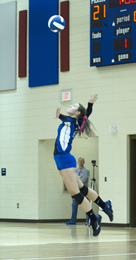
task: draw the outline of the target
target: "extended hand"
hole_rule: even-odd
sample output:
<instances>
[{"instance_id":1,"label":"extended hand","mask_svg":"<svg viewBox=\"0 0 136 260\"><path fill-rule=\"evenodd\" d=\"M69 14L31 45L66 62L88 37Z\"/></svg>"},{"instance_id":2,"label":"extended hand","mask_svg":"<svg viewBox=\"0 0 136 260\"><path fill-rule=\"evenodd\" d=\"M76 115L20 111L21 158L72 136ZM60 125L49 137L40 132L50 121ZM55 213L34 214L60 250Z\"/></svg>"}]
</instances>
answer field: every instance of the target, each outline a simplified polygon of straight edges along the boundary
<instances>
[{"instance_id":1,"label":"extended hand","mask_svg":"<svg viewBox=\"0 0 136 260\"><path fill-rule=\"evenodd\" d=\"M95 95L91 95L88 102L91 103L95 103L96 102L98 98L98 94L93 94Z\"/></svg>"},{"instance_id":2,"label":"extended hand","mask_svg":"<svg viewBox=\"0 0 136 260\"><path fill-rule=\"evenodd\" d=\"M60 114L60 112L61 108L57 108L56 111L56 118L59 118Z\"/></svg>"}]
</instances>

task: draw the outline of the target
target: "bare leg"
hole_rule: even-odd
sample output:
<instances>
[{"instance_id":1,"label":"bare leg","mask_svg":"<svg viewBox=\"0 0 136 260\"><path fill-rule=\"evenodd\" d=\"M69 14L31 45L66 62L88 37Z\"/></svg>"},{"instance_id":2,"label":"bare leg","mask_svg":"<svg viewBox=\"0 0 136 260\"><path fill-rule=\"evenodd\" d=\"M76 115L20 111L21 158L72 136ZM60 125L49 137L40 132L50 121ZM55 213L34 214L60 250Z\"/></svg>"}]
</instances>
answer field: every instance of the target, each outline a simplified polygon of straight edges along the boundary
<instances>
[{"instance_id":1,"label":"bare leg","mask_svg":"<svg viewBox=\"0 0 136 260\"><path fill-rule=\"evenodd\" d=\"M102 200L96 192L97 191L95 191L88 187L88 194L85 196L94 202L104 210L104 211L108 216L111 222L112 220L113 222L113 214L112 205L110 200L106 202L103 202ZM76 176L79 189L81 189L83 187L83 183L82 182L78 176L77 174ZM98 202L97 200L98 197Z\"/></svg>"},{"instance_id":2,"label":"bare leg","mask_svg":"<svg viewBox=\"0 0 136 260\"><path fill-rule=\"evenodd\" d=\"M80 188L78 184L77 177L77 175L75 171L75 168L70 168L62 170L61 169L60 173L67 188L67 189L71 196L72 196L79 193L80 192L79 188ZM88 200L84 197L84 199L82 203L80 204L83 209L85 212L89 212L92 208ZM81 183L83 187L83 183L81 181Z\"/></svg>"},{"instance_id":3,"label":"bare leg","mask_svg":"<svg viewBox=\"0 0 136 260\"><path fill-rule=\"evenodd\" d=\"M60 173L67 188L67 189L71 196L75 196L73 197L77 199L76 195L77 196L81 197L80 188L84 187L82 182L79 182L79 180L75 171L75 168L66 168L68 169L61 170ZM83 199L81 204L79 203L83 209L87 214L91 220L93 231L93 236L97 236L100 232L101 227L100 225L102 217L99 215L96 216L93 211L90 203L88 199L82 195L83 196L82 199ZM91 188L90 190L90 197L94 199L95 198L97 193L95 194L93 194Z\"/></svg>"},{"instance_id":4,"label":"bare leg","mask_svg":"<svg viewBox=\"0 0 136 260\"><path fill-rule=\"evenodd\" d=\"M90 200L95 201L97 199L98 195L99 194L95 193L97 192L88 187L88 192L87 196ZM82 182L78 176L77 174L76 176L79 189L83 187L83 183Z\"/></svg>"}]
</instances>

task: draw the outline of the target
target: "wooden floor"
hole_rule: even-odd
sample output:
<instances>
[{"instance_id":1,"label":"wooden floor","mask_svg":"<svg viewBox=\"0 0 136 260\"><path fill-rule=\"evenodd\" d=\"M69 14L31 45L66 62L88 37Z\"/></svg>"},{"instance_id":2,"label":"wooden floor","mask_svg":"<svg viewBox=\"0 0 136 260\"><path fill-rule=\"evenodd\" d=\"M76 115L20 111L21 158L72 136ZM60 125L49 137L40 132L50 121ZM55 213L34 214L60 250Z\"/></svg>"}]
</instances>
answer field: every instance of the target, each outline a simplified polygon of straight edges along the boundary
<instances>
[{"instance_id":1,"label":"wooden floor","mask_svg":"<svg viewBox=\"0 0 136 260\"><path fill-rule=\"evenodd\" d=\"M89 260L125 260L136 259L136 229L124 228L117 228L113 227L108 228L102 227L101 234L97 237L92 237L92 228L87 227L83 223L75 226L66 226L66 224L31 224L9 223L0 223L0 259L5 260L14 260L12 259L21 260L69 260L67 259L74 260Z\"/></svg>"}]
</instances>

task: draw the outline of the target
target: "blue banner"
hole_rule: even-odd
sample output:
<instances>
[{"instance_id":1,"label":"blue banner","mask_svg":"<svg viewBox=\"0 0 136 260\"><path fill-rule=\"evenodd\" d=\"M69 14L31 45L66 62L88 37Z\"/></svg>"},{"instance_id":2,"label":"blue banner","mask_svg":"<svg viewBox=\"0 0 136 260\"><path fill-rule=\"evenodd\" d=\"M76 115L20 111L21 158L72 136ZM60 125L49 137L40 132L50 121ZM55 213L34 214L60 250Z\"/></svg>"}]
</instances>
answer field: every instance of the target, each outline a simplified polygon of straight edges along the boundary
<instances>
[{"instance_id":1,"label":"blue banner","mask_svg":"<svg viewBox=\"0 0 136 260\"><path fill-rule=\"evenodd\" d=\"M51 16L58 14L58 0L29 0L29 87L34 87L48 85L58 84L58 78L59 70L58 63L58 33L51 32L48 26L48 21Z\"/></svg>"}]
</instances>

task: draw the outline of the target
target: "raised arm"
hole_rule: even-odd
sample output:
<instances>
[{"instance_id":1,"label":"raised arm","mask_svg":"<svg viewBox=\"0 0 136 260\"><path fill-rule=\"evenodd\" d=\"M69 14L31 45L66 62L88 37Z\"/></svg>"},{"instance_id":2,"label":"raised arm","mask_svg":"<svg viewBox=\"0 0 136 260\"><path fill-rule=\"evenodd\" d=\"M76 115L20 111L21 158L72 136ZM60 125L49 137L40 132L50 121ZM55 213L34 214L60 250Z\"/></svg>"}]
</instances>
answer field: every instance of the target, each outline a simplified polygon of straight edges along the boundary
<instances>
[{"instance_id":1,"label":"raised arm","mask_svg":"<svg viewBox=\"0 0 136 260\"><path fill-rule=\"evenodd\" d=\"M95 95L91 95L88 102L88 105L86 114L87 118L91 115L92 111L93 105L97 100L98 98L98 94L93 94Z\"/></svg>"},{"instance_id":2,"label":"raised arm","mask_svg":"<svg viewBox=\"0 0 136 260\"><path fill-rule=\"evenodd\" d=\"M98 94L93 94L95 95L91 95L88 102L93 104L97 101L98 97Z\"/></svg>"},{"instance_id":3,"label":"raised arm","mask_svg":"<svg viewBox=\"0 0 136 260\"><path fill-rule=\"evenodd\" d=\"M57 108L56 111L56 117L54 118L59 118L60 114L60 112L61 108Z\"/></svg>"}]
</instances>

